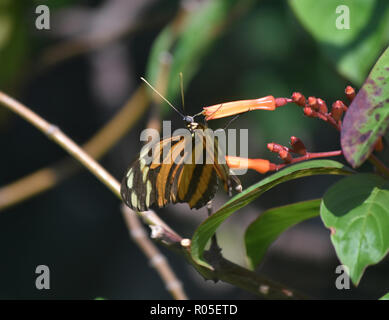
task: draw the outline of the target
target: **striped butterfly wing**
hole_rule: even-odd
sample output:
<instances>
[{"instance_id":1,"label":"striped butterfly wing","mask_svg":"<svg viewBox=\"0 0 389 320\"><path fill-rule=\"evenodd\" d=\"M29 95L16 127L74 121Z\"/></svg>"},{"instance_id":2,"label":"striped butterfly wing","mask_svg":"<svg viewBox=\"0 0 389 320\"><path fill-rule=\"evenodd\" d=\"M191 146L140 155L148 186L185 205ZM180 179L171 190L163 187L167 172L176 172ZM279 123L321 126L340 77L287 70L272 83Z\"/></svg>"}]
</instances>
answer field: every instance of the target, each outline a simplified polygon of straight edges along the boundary
<instances>
[{"instance_id":1,"label":"striped butterfly wing","mask_svg":"<svg viewBox=\"0 0 389 320\"><path fill-rule=\"evenodd\" d=\"M191 208L200 208L207 204L214 196L217 190L218 184L217 175L213 164L206 164L207 151L204 137L200 135L201 136L192 137L192 151L190 155L191 157L191 163L185 164L180 174L177 178L177 189L178 202L187 202Z\"/></svg>"},{"instance_id":2,"label":"striped butterfly wing","mask_svg":"<svg viewBox=\"0 0 389 320\"><path fill-rule=\"evenodd\" d=\"M200 134L200 137L192 135L191 141L183 138L173 137L159 141L155 149L151 163L147 164L145 159L147 152L141 152L138 159L131 165L121 183L121 194L124 201L132 210L144 211L152 206L163 207L169 203L188 203L191 208L200 208L207 204L215 195L218 185L218 177L223 183L224 188L229 194L233 186L241 186L238 178L229 174L229 169L227 165L218 163L217 147L213 150L209 149L209 136ZM206 159L213 151L214 163L206 163ZM192 157L192 162L188 163L188 157ZM186 145L188 141L192 144ZM168 151L163 152L166 147Z\"/></svg>"},{"instance_id":3,"label":"striped butterfly wing","mask_svg":"<svg viewBox=\"0 0 389 320\"><path fill-rule=\"evenodd\" d=\"M212 136L205 133L203 137L207 155L208 157L211 156L212 161L214 169L218 177L222 182L225 191L231 196L233 189L241 193L242 189L240 180L234 175L230 173L230 169L225 162L225 157L225 153L223 149L219 147L218 139L217 136ZM222 159L224 160L222 163L218 161ZM210 147L213 146L213 148Z\"/></svg>"},{"instance_id":4,"label":"striped butterfly wing","mask_svg":"<svg viewBox=\"0 0 389 320\"><path fill-rule=\"evenodd\" d=\"M163 162L163 149L168 146L172 145L172 149L179 141L174 141L174 137L170 138L159 141L156 145L142 150L138 157L128 169L126 174L121 183L121 195L124 202L132 209L136 211L144 211L156 204L156 205L160 207L164 206L165 201L160 202L158 199L165 194L165 185L161 179L166 176L166 171L170 171L171 167ZM150 163L147 163L146 159L149 155L151 149L153 147L154 153Z\"/></svg>"}]
</instances>

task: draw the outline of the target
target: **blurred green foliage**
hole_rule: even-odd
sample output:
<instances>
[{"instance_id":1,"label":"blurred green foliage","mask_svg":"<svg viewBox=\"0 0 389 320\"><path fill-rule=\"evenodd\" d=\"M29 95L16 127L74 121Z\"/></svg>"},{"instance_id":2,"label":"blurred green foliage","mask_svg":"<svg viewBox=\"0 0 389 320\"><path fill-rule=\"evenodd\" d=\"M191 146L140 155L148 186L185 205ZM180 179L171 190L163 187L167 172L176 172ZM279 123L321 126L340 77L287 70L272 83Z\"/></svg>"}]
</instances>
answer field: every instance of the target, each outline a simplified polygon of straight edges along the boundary
<instances>
[{"instance_id":1,"label":"blurred green foliage","mask_svg":"<svg viewBox=\"0 0 389 320\"><path fill-rule=\"evenodd\" d=\"M226 26L228 20L232 18L234 11L238 8L241 10L243 6L247 7L254 1L250 0L217 0L213 1L206 1L197 5L200 7L187 14L182 26L177 27L177 21L169 25L163 30L155 41L149 59L147 77L152 84L158 82L161 66L161 61L167 54L171 55L171 64L168 77L168 84L165 95L168 100L175 101L179 96L180 90L179 73L182 72L184 76L184 86L188 85L201 64L202 59L210 49L220 34Z\"/></svg>"},{"instance_id":2,"label":"blurred green foliage","mask_svg":"<svg viewBox=\"0 0 389 320\"><path fill-rule=\"evenodd\" d=\"M341 74L350 80L356 85L360 86L363 82L372 66L389 40L389 3L385 0L355 0L347 2L339 0L315 1L307 0L289 0L290 5L301 22L319 44L323 54L327 56L336 67ZM345 24L346 29L338 29L341 24ZM345 17L346 20L342 19L345 14L350 18Z\"/></svg>"},{"instance_id":3,"label":"blurred green foliage","mask_svg":"<svg viewBox=\"0 0 389 320\"><path fill-rule=\"evenodd\" d=\"M2 0L0 3L0 81L0 88L2 88L13 83L17 78L24 64L29 52L29 40L27 33L27 25L23 17L25 5L22 1Z\"/></svg>"}]
</instances>

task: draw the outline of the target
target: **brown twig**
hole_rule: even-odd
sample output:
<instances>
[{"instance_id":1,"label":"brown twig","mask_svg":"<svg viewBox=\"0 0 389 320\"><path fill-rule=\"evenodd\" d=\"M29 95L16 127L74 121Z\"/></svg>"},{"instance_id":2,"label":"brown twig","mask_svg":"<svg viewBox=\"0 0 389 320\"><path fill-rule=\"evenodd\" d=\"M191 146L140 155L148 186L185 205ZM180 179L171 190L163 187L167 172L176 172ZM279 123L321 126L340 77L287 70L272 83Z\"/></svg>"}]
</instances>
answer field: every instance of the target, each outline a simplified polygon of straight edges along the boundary
<instances>
[{"instance_id":1,"label":"brown twig","mask_svg":"<svg viewBox=\"0 0 389 320\"><path fill-rule=\"evenodd\" d=\"M28 108L19 102L0 91L0 102L1 104L17 114L30 123L43 133L50 139L54 141L70 154L72 157L76 159L91 172L111 190L115 194L120 198L119 186L115 179L89 155L60 130L57 126L48 122Z\"/></svg>"},{"instance_id":2,"label":"brown twig","mask_svg":"<svg viewBox=\"0 0 389 320\"><path fill-rule=\"evenodd\" d=\"M178 300L185 300L188 298L182 288L182 285L173 272L166 259L160 252L157 248L149 238L147 234L139 220L132 210L122 204L122 212L131 236L148 258L152 265L156 270L159 274L161 278L164 282L167 290L171 293L174 298Z\"/></svg>"},{"instance_id":3,"label":"brown twig","mask_svg":"<svg viewBox=\"0 0 389 320\"><path fill-rule=\"evenodd\" d=\"M295 291L290 289L283 285L275 282L250 270L242 267L224 258L220 252L216 253L214 251L204 251L204 258L213 268L212 270L197 264L193 260L190 254L190 239L182 239L181 244L182 248L181 252L199 273L207 280L212 280L216 282L219 280L231 284L248 292L250 292L262 298L271 299L286 299L290 300L301 299L306 299L306 297Z\"/></svg>"}]
</instances>

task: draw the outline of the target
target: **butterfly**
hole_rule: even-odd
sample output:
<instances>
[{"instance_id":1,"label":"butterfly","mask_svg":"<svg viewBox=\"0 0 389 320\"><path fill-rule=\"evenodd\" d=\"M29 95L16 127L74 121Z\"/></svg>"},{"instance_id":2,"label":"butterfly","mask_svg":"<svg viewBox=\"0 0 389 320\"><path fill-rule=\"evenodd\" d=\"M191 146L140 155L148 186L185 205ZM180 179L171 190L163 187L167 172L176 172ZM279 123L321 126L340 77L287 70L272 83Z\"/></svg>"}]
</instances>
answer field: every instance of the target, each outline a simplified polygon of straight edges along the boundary
<instances>
[{"instance_id":1,"label":"butterfly","mask_svg":"<svg viewBox=\"0 0 389 320\"><path fill-rule=\"evenodd\" d=\"M128 169L121 183L121 196L126 205L136 211L145 211L152 207L163 207L170 203L188 203L190 208L198 209L206 205L214 196L218 187L218 178L222 183L225 191L230 195L233 189L239 192L243 189L240 182L236 176L230 173L230 169L224 161L219 161L224 155L218 145L218 139L207 132L207 127L194 121L194 116L185 116L179 111L143 78L148 85L182 116L190 135L189 137L177 136L162 139L148 148L144 148Z\"/></svg>"}]
</instances>

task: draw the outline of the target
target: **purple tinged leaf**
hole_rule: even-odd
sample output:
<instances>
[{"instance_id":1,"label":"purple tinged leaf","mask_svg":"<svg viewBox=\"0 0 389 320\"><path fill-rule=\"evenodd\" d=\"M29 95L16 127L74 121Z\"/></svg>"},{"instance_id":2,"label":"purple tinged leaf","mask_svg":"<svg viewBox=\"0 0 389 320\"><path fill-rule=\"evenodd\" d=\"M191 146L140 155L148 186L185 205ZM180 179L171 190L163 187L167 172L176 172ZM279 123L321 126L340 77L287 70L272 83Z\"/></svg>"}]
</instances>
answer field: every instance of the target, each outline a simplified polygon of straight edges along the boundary
<instances>
[{"instance_id":1,"label":"purple tinged leaf","mask_svg":"<svg viewBox=\"0 0 389 320\"><path fill-rule=\"evenodd\" d=\"M384 134L389 125L389 47L382 55L376 63L361 89L357 94L350 106L344 118L341 133L341 144L344 156L347 160L354 168L360 166L370 155L374 148L377 139Z\"/></svg>"}]
</instances>

